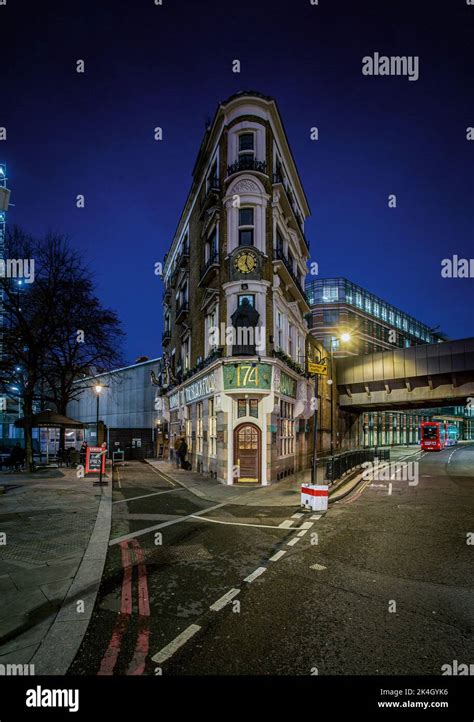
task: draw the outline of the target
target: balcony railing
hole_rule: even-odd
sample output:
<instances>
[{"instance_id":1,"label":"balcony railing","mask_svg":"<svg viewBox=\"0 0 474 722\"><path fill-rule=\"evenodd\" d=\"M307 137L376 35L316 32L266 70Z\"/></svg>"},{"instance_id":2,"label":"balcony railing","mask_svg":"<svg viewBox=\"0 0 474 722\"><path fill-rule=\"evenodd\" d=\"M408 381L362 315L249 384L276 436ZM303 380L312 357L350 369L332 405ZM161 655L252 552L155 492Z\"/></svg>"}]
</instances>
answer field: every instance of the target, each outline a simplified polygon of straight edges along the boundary
<instances>
[{"instance_id":1,"label":"balcony railing","mask_svg":"<svg viewBox=\"0 0 474 722\"><path fill-rule=\"evenodd\" d=\"M219 255L217 251L212 253L208 260L201 266L200 277L200 283L203 282L208 273L212 269L217 269L219 265Z\"/></svg>"},{"instance_id":2,"label":"balcony railing","mask_svg":"<svg viewBox=\"0 0 474 722\"><path fill-rule=\"evenodd\" d=\"M266 174L266 162L257 160L253 158L245 158L245 157L238 160L234 163L228 166L227 170L228 176L231 176L232 174L244 171L256 171L261 173Z\"/></svg>"},{"instance_id":3,"label":"balcony railing","mask_svg":"<svg viewBox=\"0 0 474 722\"><path fill-rule=\"evenodd\" d=\"M308 299L299 279L297 275L295 274L291 263L287 256L284 253L283 249L277 247L275 250L275 259L281 260L284 264L289 273L298 289L307 303L308 303Z\"/></svg>"},{"instance_id":4,"label":"balcony railing","mask_svg":"<svg viewBox=\"0 0 474 722\"><path fill-rule=\"evenodd\" d=\"M208 179L208 184L206 192L200 205L200 210L203 211L207 207L211 205L213 200L215 203L216 197L221 193L221 188L220 181L218 177L215 177Z\"/></svg>"},{"instance_id":5,"label":"balcony railing","mask_svg":"<svg viewBox=\"0 0 474 722\"><path fill-rule=\"evenodd\" d=\"M292 210L294 216L302 235L306 245L309 249L309 245L306 238L304 234L304 230L303 219L301 218L299 210L288 182L282 174L278 169L277 172L273 174L273 184L280 184L284 187L288 202Z\"/></svg>"},{"instance_id":6,"label":"balcony railing","mask_svg":"<svg viewBox=\"0 0 474 722\"><path fill-rule=\"evenodd\" d=\"M162 345L168 344L171 339L171 330L169 329L165 329L162 334Z\"/></svg>"},{"instance_id":7,"label":"balcony railing","mask_svg":"<svg viewBox=\"0 0 474 722\"><path fill-rule=\"evenodd\" d=\"M182 322L189 312L189 305L187 301L183 303L177 308L176 315L176 323L178 323Z\"/></svg>"},{"instance_id":8,"label":"balcony railing","mask_svg":"<svg viewBox=\"0 0 474 722\"><path fill-rule=\"evenodd\" d=\"M187 264L189 260L189 245L185 244L182 249L179 257L178 264L181 267L185 267Z\"/></svg>"}]
</instances>

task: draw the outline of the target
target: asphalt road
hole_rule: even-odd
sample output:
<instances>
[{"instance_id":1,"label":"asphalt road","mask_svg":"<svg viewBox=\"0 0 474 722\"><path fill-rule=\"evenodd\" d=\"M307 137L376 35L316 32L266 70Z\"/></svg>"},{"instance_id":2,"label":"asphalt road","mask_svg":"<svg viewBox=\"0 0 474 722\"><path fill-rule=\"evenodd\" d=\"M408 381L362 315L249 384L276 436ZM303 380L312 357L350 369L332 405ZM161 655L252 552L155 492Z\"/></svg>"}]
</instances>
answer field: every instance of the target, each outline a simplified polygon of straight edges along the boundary
<instances>
[{"instance_id":1,"label":"asphalt road","mask_svg":"<svg viewBox=\"0 0 474 722\"><path fill-rule=\"evenodd\" d=\"M474 444L409 457L410 466L361 484L356 491L319 518L294 508L215 505L171 484L148 466L134 462L121 471L120 487L114 490L114 514L109 555L92 620L70 674L184 675L239 674L309 675L362 674L440 675L443 664L474 662L473 560L474 548Z\"/></svg>"}]
</instances>

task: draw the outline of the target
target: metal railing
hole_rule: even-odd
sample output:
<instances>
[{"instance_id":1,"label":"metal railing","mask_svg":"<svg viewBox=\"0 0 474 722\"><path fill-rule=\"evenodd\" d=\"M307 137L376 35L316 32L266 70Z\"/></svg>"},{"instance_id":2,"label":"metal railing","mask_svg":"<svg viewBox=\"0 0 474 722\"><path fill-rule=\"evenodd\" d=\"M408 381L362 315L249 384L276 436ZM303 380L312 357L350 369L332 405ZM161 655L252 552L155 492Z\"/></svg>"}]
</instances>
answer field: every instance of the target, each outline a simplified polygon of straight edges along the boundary
<instances>
[{"instance_id":1,"label":"metal railing","mask_svg":"<svg viewBox=\"0 0 474 722\"><path fill-rule=\"evenodd\" d=\"M201 266L200 276L200 280L202 280L210 268L215 265L219 266L219 255L217 251L214 251L211 255L207 261Z\"/></svg>"},{"instance_id":2,"label":"metal railing","mask_svg":"<svg viewBox=\"0 0 474 722\"><path fill-rule=\"evenodd\" d=\"M364 462L385 461L390 461L390 448L385 448L381 449L373 448L371 449L362 449L345 452L326 459L326 478L331 484L338 480L351 470L361 466Z\"/></svg>"},{"instance_id":3,"label":"metal railing","mask_svg":"<svg viewBox=\"0 0 474 722\"><path fill-rule=\"evenodd\" d=\"M285 266L292 278L295 284L298 288L304 299L308 302L308 299L305 292L300 280L294 271L291 263L289 259L285 254L282 248L278 247L275 250L275 258L278 260L282 260Z\"/></svg>"},{"instance_id":4,"label":"metal railing","mask_svg":"<svg viewBox=\"0 0 474 722\"><path fill-rule=\"evenodd\" d=\"M228 166L227 171L228 176L229 176L235 173L250 170L256 171L261 173L266 174L266 162L257 160L253 158L241 158L234 163Z\"/></svg>"}]
</instances>

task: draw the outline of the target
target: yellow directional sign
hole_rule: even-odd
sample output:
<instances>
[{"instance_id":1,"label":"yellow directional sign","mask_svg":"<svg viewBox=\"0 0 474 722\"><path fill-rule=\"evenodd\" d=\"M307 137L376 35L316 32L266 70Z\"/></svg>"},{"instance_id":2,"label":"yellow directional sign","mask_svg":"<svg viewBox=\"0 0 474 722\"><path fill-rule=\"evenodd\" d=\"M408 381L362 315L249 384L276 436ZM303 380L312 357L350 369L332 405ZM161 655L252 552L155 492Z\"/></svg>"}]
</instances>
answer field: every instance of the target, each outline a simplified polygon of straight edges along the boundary
<instances>
[{"instance_id":1,"label":"yellow directional sign","mask_svg":"<svg viewBox=\"0 0 474 722\"><path fill-rule=\"evenodd\" d=\"M319 364L311 362L308 362L308 372L311 374L323 375L327 375L328 368L327 365L323 364Z\"/></svg>"}]
</instances>

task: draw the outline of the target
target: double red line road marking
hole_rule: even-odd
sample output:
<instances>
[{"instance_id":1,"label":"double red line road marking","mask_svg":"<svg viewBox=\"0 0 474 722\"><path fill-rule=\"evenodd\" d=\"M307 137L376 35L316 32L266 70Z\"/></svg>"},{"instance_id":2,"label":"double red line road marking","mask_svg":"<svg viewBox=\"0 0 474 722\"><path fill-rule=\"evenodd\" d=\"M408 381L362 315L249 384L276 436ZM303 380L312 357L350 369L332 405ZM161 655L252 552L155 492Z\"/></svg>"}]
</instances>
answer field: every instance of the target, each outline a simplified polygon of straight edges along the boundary
<instances>
[{"instance_id":1,"label":"double red line road marking","mask_svg":"<svg viewBox=\"0 0 474 722\"><path fill-rule=\"evenodd\" d=\"M123 574L121 597L121 608L107 649L102 659L98 675L103 676L109 676L113 674L119 657L123 642L133 611L133 604L132 583L133 573L132 554L137 562L138 576L138 634L133 657L126 672L127 675L140 675L144 672L146 660L149 650L149 641L150 629L149 624L150 612L146 566L144 560L143 552L137 539L130 539L131 549L127 540L120 543Z\"/></svg>"}]
</instances>

